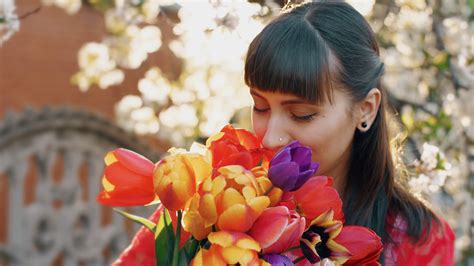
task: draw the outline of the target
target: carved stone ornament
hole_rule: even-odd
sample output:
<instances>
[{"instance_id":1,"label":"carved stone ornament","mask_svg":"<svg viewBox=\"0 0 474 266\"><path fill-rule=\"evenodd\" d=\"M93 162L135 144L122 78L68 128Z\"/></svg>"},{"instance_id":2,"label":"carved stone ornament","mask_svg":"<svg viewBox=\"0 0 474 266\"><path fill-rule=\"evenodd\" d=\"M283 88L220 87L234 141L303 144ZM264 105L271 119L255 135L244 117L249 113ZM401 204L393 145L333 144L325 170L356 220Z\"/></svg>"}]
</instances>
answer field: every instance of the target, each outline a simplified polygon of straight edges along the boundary
<instances>
[{"instance_id":1,"label":"carved stone ornament","mask_svg":"<svg viewBox=\"0 0 474 266\"><path fill-rule=\"evenodd\" d=\"M135 137L118 127L108 120L93 113L69 108L52 108L38 111L30 109L18 115L9 114L0 124L0 185L5 186L0 191L7 191L3 197L5 209L0 213L6 234L5 239L0 239L0 265L97 265L109 265L128 244L138 227L108 208L100 206L94 198L102 188L100 184L104 164L103 159L107 151L120 147L131 149L156 162L160 157L160 153L152 151ZM128 208L127 211L146 217L153 211L153 207Z\"/></svg>"}]
</instances>

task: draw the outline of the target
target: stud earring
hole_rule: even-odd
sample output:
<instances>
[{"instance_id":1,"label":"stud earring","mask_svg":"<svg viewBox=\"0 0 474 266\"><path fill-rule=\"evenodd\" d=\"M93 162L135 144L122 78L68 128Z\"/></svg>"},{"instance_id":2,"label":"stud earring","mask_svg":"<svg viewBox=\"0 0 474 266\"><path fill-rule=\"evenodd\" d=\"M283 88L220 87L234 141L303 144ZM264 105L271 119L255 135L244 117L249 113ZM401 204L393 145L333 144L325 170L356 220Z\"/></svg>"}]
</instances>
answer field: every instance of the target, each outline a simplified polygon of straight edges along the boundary
<instances>
[{"instance_id":1,"label":"stud earring","mask_svg":"<svg viewBox=\"0 0 474 266\"><path fill-rule=\"evenodd\" d=\"M368 126L367 122L365 120L363 123L362 121L362 125L361 123L362 128L366 129Z\"/></svg>"},{"instance_id":2,"label":"stud earring","mask_svg":"<svg viewBox=\"0 0 474 266\"><path fill-rule=\"evenodd\" d=\"M284 139L280 137L279 140L279 142L282 142L283 140Z\"/></svg>"}]
</instances>

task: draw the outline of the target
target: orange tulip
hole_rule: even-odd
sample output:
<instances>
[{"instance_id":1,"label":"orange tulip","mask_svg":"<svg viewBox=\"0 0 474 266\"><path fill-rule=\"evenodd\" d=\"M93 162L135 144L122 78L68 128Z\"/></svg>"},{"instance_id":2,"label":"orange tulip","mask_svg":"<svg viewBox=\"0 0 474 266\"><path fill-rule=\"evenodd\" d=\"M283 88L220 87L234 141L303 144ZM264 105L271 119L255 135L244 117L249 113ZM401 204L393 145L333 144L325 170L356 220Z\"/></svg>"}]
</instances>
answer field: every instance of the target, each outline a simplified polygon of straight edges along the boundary
<instances>
[{"instance_id":1,"label":"orange tulip","mask_svg":"<svg viewBox=\"0 0 474 266\"><path fill-rule=\"evenodd\" d=\"M290 211L286 206L279 206L275 207L272 207L265 209L256 221L248 233L252 237L259 242L264 254L277 253L281 253L294 246L299 245L299 241L304 231L306 223L305 218L301 217L296 211Z\"/></svg>"},{"instance_id":2,"label":"orange tulip","mask_svg":"<svg viewBox=\"0 0 474 266\"><path fill-rule=\"evenodd\" d=\"M102 184L105 190L98 194L97 199L101 204L112 206L136 206L149 204L155 199L155 195L153 187L153 171L154 165L150 160L132 151L124 149L117 149L108 153L104 159L106 165L102 179Z\"/></svg>"},{"instance_id":3,"label":"orange tulip","mask_svg":"<svg viewBox=\"0 0 474 266\"><path fill-rule=\"evenodd\" d=\"M206 145L212 154L212 164L215 169L228 165L240 165L249 170L259 164L262 159L264 164L268 164L268 161L271 156L270 151L262 147L261 143L255 135L244 129L235 129L230 125L226 125L220 132L208 139Z\"/></svg>"},{"instance_id":4,"label":"orange tulip","mask_svg":"<svg viewBox=\"0 0 474 266\"><path fill-rule=\"evenodd\" d=\"M205 157L199 154L187 153L181 153L164 157L156 166L153 173L153 182L156 193L164 206L168 209L172 211L180 210L184 209L186 204L196 192L199 185L206 177L210 176L212 169L210 164Z\"/></svg>"},{"instance_id":5,"label":"orange tulip","mask_svg":"<svg viewBox=\"0 0 474 266\"><path fill-rule=\"evenodd\" d=\"M201 249L191 263L192 266L209 265L226 265L231 264L233 265L238 263L243 266L248 265L259 265L264 262L259 260L257 252L260 252L260 244L245 233L228 231L219 231L217 232L213 232L209 234L208 239L211 244L210 250Z\"/></svg>"},{"instance_id":6,"label":"orange tulip","mask_svg":"<svg viewBox=\"0 0 474 266\"><path fill-rule=\"evenodd\" d=\"M211 247L207 250L203 248L201 248L192 260L190 264L190 266L205 266L209 265L218 266L226 266L227 264L225 260L222 255L222 248L216 245L211 245Z\"/></svg>"},{"instance_id":7,"label":"orange tulip","mask_svg":"<svg viewBox=\"0 0 474 266\"><path fill-rule=\"evenodd\" d=\"M189 211L185 212L184 217L184 229L192 233L197 238L208 232L208 228L215 225L221 230L245 232L249 230L262 211L269 206L270 202L269 198L263 195L263 193L255 178L251 172L238 165L225 166L218 169L218 176L204 180L198 192L193 198L189 207Z\"/></svg>"}]
</instances>

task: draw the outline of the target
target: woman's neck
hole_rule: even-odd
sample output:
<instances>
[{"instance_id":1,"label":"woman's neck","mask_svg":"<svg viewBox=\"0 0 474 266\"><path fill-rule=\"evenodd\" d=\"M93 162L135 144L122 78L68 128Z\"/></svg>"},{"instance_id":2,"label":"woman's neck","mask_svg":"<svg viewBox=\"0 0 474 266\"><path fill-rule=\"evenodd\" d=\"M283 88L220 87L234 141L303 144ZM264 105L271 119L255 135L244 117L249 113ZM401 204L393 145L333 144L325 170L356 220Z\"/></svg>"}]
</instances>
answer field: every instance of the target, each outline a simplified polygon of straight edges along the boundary
<instances>
[{"instance_id":1,"label":"woman's neck","mask_svg":"<svg viewBox=\"0 0 474 266\"><path fill-rule=\"evenodd\" d=\"M347 174L345 173L341 173L333 175L333 186L337 191L342 200L343 200L345 187L346 183Z\"/></svg>"}]
</instances>

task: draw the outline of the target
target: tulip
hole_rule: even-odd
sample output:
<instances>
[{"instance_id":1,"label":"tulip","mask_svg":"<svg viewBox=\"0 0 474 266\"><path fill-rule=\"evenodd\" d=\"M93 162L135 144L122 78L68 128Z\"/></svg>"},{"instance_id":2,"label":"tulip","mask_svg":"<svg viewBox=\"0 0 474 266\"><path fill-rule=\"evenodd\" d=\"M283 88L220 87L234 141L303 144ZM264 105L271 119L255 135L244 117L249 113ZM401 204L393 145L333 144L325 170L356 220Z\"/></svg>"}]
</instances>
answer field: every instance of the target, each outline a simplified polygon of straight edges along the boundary
<instances>
[{"instance_id":1,"label":"tulip","mask_svg":"<svg viewBox=\"0 0 474 266\"><path fill-rule=\"evenodd\" d=\"M153 173L153 183L156 193L164 206L171 211L175 211L184 209L186 204L196 192L199 185L206 177L210 176L212 169L211 165L203 155L191 153L179 153L163 158L156 166Z\"/></svg>"},{"instance_id":2,"label":"tulip","mask_svg":"<svg viewBox=\"0 0 474 266\"><path fill-rule=\"evenodd\" d=\"M280 202L282 198L283 192L282 190L278 188L273 186L270 179L268 177L268 173L267 168L266 168L262 166L258 166L251 169L252 174L254 175L261 190L265 192L265 194L269 197L270 201L270 206L275 206L280 203Z\"/></svg>"},{"instance_id":3,"label":"tulip","mask_svg":"<svg viewBox=\"0 0 474 266\"><path fill-rule=\"evenodd\" d=\"M104 190L97 195L97 201L104 205L115 206L137 206L149 204L156 198L153 187L153 172L154 164L146 158L132 151L120 148L109 152L104 159L106 165L102 179L102 183Z\"/></svg>"},{"instance_id":4,"label":"tulip","mask_svg":"<svg viewBox=\"0 0 474 266\"><path fill-rule=\"evenodd\" d=\"M205 234L210 226L217 225L218 230L223 230L245 232L249 230L255 221L270 203L269 197L264 195L251 171L245 169L239 165L225 166L218 169L218 175L213 178L209 177L204 180L198 192L194 195L190 205L189 211L184 214L185 221L184 226L185 230L192 233L197 238ZM201 217L204 221L203 225L200 221ZM195 218L187 218L192 215ZM196 219L195 223L192 219Z\"/></svg>"},{"instance_id":5,"label":"tulip","mask_svg":"<svg viewBox=\"0 0 474 266\"><path fill-rule=\"evenodd\" d=\"M368 228L360 226L344 226L343 230L340 233L334 240L339 243L349 250L352 256L344 265L378 265L378 259L382 251L383 247L380 237L374 232Z\"/></svg>"},{"instance_id":6,"label":"tulip","mask_svg":"<svg viewBox=\"0 0 474 266\"><path fill-rule=\"evenodd\" d=\"M299 216L297 212L288 210L288 208L284 206L279 206L275 207L272 207L265 209L256 221L248 233L252 237L259 242L264 254L277 253L281 253L285 251L289 248L298 245L300 238L304 231L305 227L305 218Z\"/></svg>"},{"instance_id":7,"label":"tulip","mask_svg":"<svg viewBox=\"0 0 474 266\"><path fill-rule=\"evenodd\" d=\"M310 148L302 146L301 147L298 141L294 141L285 147L276 154L270 162L268 175L274 186L278 187L285 191L293 191L299 188L316 172L320 164L311 162L312 158L312 153Z\"/></svg>"},{"instance_id":8,"label":"tulip","mask_svg":"<svg viewBox=\"0 0 474 266\"><path fill-rule=\"evenodd\" d=\"M311 222L310 226L307 231L304 232L300 242L300 246L303 253L307 260L312 263L316 263L326 258L328 258L340 264L344 264L352 255L347 248L340 244L335 239L340 233L343 228L341 221L333 220L334 211L330 210L328 212L324 213Z\"/></svg>"},{"instance_id":9,"label":"tulip","mask_svg":"<svg viewBox=\"0 0 474 266\"><path fill-rule=\"evenodd\" d=\"M203 248L200 249L192 260L190 264L190 266L205 266L209 265L218 266L226 266L227 264L225 259L223 258L222 253L222 248L216 245L211 245L211 247L207 250Z\"/></svg>"},{"instance_id":10,"label":"tulip","mask_svg":"<svg viewBox=\"0 0 474 266\"><path fill-rule=\"evenodd\" d=\"M243 129L235 129L230 125L226 125L219 133L209 138L206 143L207 146L212 155L212 166L216 169L228 165L240 165L249 170L259 164L264 159L268 158L270 154L270 151L262 147L261 143L255 135L248 131Z\"/></svg>"},{"instance_id":11,"label":"tulip","mask_svg":"<svg viewBox=\"0 0 474 266\"><path fill-rule=\"evenodd\" d=\"M132 265L153 266L157 265L155 254L155 250L154 246L155 244L154 233L147 228L142 226L135 235L132 240L128 247L124 249L117 259L110 266L123 266ZM152 214L148 219L154 223L158 222L163 211L163 206L158 204L158 207Z\"/></svg>"},{"instance_id":12,"label":"tulip","mask_svg":"<svg viewBox=\"0 0 474 266\"><path fill-rule=\"evenodd\" d=\"M205 265L224 265L231 264L233 265L238 263L241 265L259 265L260 263L257 252L260 251L259 243L246 234L245 233L228 231L217 231L209 234L208 239L211 244L210 250L201 249L191 263L192 266Z\"/></svg>"},{"instance_id":13,"label":"tulip","mask_svg":"<svg viewBox=\"0 0 474 266\"><path fill-rule=\"evenodd\" d=\"M336 189L332 185L332 178L324 176L313 176L299 189L291 193L287 194L284 196L292 198L300 214L310 221L314 220L317 217L331 209L334 211L334 220L339 220L343 222L344 217L342 207L342 202Z\"/></svg>"},{"instance_id":14,"label":"tulip","mask_svg":"<svg viewBox=\"0 0 474 266\"><path fill-rule=\"evenodd\" d=\"M289 266L294 266L294 263L287 257L283 255L275 254L266 254L261 257L267 262L271 264L270 265Z\"/></svg>"},{"instance_id":15,"label":"tulip","mask_svg":"<svg viewBox=\"0 0 474 266\"><path fill-rule=\"evenodd\" d=\"M200 240L205 239L212 230L212 225L206 224L206 220L201 216L198 209L199 207L200 196L197 192L193 197L190 202L189 207L185 212L183 218L183 229L187 232L191 233L195 239Z\"/></svg>"},{"instance_id":16,"label":"tulip","mask_svg":"<svg viewBox=\"0 0 474 266\"><path fill-rule=\"evenodd\" d=\"M124 249L117 259L112 264L112 266L126 266L130 265L151 266L156 266L157 264L155 254L155 238L154 233L144 226L142 226L134 236L128 247ZM156 210L147 218L154 223L158 222L164 210L163 205L160 204ZM182 232L179 247L183 247L191 235L185 233L187 232ZM176 213L172 212L170 214L174 232L176 228L177 222Z\"/></svg>"}]
</instances>

